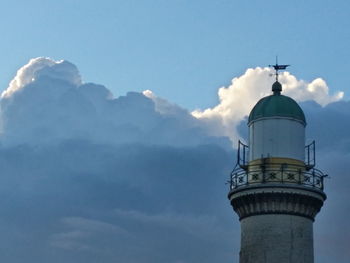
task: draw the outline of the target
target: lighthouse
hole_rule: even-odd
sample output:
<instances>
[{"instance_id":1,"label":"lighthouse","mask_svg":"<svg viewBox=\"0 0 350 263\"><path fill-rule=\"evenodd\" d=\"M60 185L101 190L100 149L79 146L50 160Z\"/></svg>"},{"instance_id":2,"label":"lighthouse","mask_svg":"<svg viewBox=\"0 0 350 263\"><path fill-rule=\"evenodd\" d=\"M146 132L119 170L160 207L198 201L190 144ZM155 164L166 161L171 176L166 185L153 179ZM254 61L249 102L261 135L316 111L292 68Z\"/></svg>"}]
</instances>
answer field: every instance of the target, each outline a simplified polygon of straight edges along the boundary
<instances>
[{"instance_id":1,"label":"lighthouse","mask_svg":"<svg viewBox=\"0 0 350 263\"><path fill-rule=\"evenodd\" d=\"M259 100L250 112L248 120L249 137L247 146L239 140L238 145L237 164L230 176L230 188L228 197L233 208L239 217L241 229L241 245L239 257L239 263L314 263L313 244L313 223L326 198L324 191L324 180L325 174L315 168L315 141L305 146L305 130L307 123L303 110L292 98L282 95L282 86L278 79L279 70L284 70L289 65L280 65L276 63L273 67L276 72L276 80L272 86L272 94Z\"/></svg>"}]
</instances>

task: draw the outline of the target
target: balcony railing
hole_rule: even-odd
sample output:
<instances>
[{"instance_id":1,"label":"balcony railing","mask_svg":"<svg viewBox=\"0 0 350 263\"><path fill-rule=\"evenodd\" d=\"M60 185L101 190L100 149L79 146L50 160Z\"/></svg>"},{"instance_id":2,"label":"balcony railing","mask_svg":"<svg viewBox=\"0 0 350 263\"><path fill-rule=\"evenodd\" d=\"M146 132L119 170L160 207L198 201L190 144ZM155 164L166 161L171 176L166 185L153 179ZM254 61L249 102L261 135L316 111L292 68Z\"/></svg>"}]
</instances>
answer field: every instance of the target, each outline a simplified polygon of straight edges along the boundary
<instances>
[{"instance_id":1,"label":"balcony railing","mask_svg":"<svg viewBox=\"0 0 350 263\"><path fill-rule=\"evenodd\" d=\"M308 168L307 165L299 165L283 163L270 163L262 162L261 164L249 165L247 169L242 169L238 164L232 172L230 178L229 185L230 183L230 189L233 190L241 187L262 184L282 184L291 185L295 184L318 189L323 191L324 187L324 179L327 175L322 173L320 170L313 168Z\"/></svg>"},{"instance_id":2,"label":"balcony railing","mask_svg":"<svg viewBox=\"0 0 350 263\"><path fill-rule=\"evenodd\" d=\"M244 144L241 140L238 141L237 158L237 164L241 167L239 168L245 169L248 167L249 151L250 150L248 145ZM315 141L312 141L311 143L305 146L305 159L306 169L311 169L315 166L316 162L315 147Z\"/></svg>"}]
</instances>

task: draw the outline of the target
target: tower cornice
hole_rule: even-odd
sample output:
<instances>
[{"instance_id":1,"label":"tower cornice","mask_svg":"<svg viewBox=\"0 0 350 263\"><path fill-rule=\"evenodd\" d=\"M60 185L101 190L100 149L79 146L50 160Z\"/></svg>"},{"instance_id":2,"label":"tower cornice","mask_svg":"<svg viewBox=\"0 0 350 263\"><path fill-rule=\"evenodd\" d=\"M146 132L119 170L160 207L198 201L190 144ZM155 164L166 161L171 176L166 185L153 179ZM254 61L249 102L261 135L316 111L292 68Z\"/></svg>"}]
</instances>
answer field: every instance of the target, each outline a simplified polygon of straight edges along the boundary
<instances>
[{"instance_id":1,"label":"tower cornice","mask_svg":"<svg viewBox=\"0 0 350 263\"><path fill-rule=\"evenodd\" d=\"M268 186L266 185L262 187L260 186L248 187L242 188L230 191L228 196L231 202L231 204L234 210L238 215L240 220L250 216L269 214L283 214L294 215L308 218L309 219L314 220L316 215L320 210L327 196L322 191L315 189L308 189L305 187L297 187L282 185L274 185Z\"/></svg>"}]
</instances>

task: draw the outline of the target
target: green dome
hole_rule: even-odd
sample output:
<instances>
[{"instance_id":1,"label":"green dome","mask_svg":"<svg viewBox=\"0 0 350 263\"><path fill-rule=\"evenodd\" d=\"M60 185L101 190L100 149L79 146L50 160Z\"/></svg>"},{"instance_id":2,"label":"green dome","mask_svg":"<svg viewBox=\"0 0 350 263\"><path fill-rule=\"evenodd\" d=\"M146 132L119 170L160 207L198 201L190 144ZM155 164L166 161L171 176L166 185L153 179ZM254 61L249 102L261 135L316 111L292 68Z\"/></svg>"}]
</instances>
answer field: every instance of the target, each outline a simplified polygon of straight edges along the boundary
<instances>
[{"instance_id":1,"label":"green dome","mask_svg":"<svg viewBox=\"0 0 350 263\"><path fill-rule=\"evenodd\" d=\"M250 114L248 123L252 123L251 122L261 118L274 117L286 117L296 119L301 121L305 126L306 124L305 115L300 107L292 98L276 93L275 94L263 98L255 105Z\"/></svg>"}]
</instances>

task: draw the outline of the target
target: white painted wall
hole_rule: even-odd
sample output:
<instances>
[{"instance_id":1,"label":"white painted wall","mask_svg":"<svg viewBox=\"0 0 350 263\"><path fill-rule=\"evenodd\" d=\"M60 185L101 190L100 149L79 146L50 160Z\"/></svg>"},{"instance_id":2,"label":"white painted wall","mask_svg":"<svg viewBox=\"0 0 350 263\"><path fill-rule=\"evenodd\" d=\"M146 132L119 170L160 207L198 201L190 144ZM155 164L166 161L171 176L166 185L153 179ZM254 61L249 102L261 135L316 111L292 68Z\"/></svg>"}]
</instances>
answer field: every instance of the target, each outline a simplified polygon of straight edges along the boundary
<instances>
[{"instance_id":1,"label":"white painted wall","mask_svg":"<svg viewBox=\"0 0 350 263\"><path fill-rule=\"evenodd\" d=\"M249 161L269 157L290 158L300 160L304 162L305 158L305 126L299 121L293 119L273 117L274 118L269 118L258 120L250 124L249 129Z\"/></svg>"}]
</instances>

